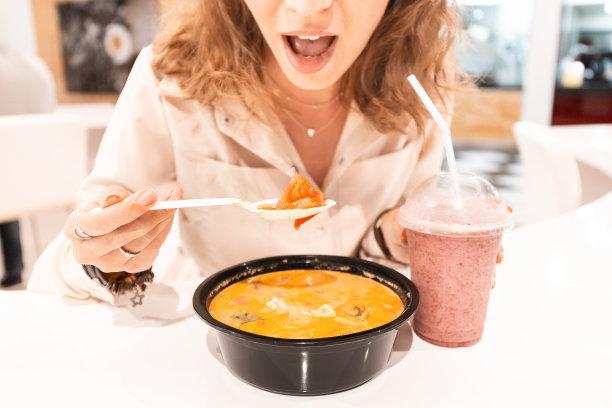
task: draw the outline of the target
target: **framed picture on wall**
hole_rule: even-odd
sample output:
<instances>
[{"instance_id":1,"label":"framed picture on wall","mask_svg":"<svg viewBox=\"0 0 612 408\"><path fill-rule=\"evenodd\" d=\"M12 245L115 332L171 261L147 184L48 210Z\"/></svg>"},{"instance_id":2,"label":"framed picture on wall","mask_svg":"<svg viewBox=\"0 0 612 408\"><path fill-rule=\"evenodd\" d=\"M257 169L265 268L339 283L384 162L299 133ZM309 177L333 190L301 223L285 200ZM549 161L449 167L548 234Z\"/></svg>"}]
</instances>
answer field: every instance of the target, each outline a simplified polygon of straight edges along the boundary
<instances>
[{"instance_id":1,"label":"framed picture on wall","mask_svg":"<svg viewBox=\"0 0 612 408\"><path fill-rule=\"evenodd\" d=\"M52 71L56 84L58 103L104 102L114 102L124 85L135 59L142 48L153 41L157 28L157 0L32 0L38 52Z\"/></svg>"}]
</instances>

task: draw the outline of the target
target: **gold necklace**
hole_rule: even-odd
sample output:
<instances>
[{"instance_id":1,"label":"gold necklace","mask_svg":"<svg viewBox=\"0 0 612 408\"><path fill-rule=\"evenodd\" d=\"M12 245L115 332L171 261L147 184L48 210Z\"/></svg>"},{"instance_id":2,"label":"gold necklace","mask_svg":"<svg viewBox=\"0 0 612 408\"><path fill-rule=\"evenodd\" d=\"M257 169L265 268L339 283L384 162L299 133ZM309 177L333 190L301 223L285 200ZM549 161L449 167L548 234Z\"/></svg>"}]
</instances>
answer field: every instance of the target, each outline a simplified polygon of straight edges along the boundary
<instances>
[{"instance_id":1,"label":"gold necklace","mask_svg":"<svg viewBox=\"0 0 612 408\"><path fill-rule=\"evenodd\" d=\"M339 114L343 105L340 103L334 114L332 116L327 123L317 128L309 127L304 124L288 109L283 109L289 118L293 120L297 124L307 130L306 133L311 139L318 132L320 132L324 130L332 124ZM329 100L318 104L310 104L299 101L281 92L278 92L289 102L300 105L307 108L316 110L329 105L337 101L343 94L343 92L339 92L336 96ZM268 75L266 75L279 91L281 89L276 81Z\"/></svg>"},{"instance_id":2,"label":"gold necklace","mask_svg":"<svg viewBox=\"0 0 612 408\"><path fill-rule=\"evenodd\" d=\"M338 116L342 108L342 104L339 104L335 112L330 119L326 123L321 126L317 128L310 127L305 125L289 110L285 110L286 114L296 123L300 126L306 129L306 133L311 139L316 134L324 130L329 127Z\"/></svg>"}]
</instances>

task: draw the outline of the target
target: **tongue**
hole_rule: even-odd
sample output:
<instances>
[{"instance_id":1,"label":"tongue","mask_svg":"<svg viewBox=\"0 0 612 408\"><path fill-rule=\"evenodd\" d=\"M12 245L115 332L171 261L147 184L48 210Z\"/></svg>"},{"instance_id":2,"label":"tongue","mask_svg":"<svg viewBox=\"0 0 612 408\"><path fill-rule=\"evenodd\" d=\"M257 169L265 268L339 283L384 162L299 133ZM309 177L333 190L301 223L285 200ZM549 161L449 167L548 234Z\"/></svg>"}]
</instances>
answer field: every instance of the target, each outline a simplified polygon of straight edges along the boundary
<instances>
[{"instance_id":1,"label":"tongue","mask_svg":"<svg viewBox=\"0 0 612 408\"><path fill-rule=\"evenodd\" d=\"M330 36L323 36L316 40L301 39L296 36L288 36L288 40L296 54L306 57L315 57L319 56L325 52L329 47L333 41L334 37Z\"/></svg>"}]
</instances>

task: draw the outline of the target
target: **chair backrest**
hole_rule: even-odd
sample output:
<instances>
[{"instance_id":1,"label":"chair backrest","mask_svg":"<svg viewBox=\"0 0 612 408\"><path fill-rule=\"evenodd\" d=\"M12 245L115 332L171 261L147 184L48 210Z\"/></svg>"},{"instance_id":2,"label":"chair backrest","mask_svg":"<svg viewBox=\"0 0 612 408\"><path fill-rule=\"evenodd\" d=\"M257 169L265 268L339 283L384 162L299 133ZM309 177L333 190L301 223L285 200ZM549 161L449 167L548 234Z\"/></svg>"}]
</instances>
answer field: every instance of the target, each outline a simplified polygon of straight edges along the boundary
<instances>
[{"instance_id":1,"label":"chair backrest","mask_svg":"<svg viewBox=\"0 0 612 408\"><path fill-rule=\"evenodd\" d=\"M612 124L588 124L586 125L559 125L551 127L555 132L560 135L565 145L572 149L576 155L578 162L583 162L602 171L612 177Z\"/></svg>"},{"instance_id":2,"label":"chair backrest","mask_svg":"<svg viewBox=\"0 0 612 408\"><path fill-rule=\"evenodd\" d=\"M580 205L582 192L580 175L578 165L574 153L559 141L559 137L551 127L527 121L521 121L514 124L513 131L523 164L524 172L524 199L517 222L525 224L540 221L572 210Z\"/></svg>"},{"instance_id":3,"label":"chair backrest","mask_svg":"<svg viewBox=\"0 0 612 408\"><path fill-rule=\"evenodd\" d=\"M55 113L0 116L0 222L39 212L74 205L77 188L85 176L87 169L87 128L76 116Z\"/></svg>"},{"instance_id":4,"label":"chair backrest","mask_svg":"<svg viewBox=\"0 0 612 408\"><path fill-rule=\"evenodd\" d=\"M581 205L591 202L612 191L612 124L587 124L585 125L560 125L551 127L561 138L563 144L573 151L576 157L582 183L582 194Z\"/></svg>"}]
</instances>

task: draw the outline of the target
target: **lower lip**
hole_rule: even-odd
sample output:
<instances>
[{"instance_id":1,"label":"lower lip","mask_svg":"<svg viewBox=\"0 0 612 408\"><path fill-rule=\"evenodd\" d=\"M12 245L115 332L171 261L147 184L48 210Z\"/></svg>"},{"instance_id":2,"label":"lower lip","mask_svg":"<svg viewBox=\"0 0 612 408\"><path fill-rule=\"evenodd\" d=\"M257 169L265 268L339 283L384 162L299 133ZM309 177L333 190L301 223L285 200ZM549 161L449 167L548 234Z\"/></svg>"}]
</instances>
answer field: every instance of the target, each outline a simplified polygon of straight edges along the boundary
<instances>
[{"instance_id":1,"label":"lower lip","mask_svg":"<svg viewBox=\"0 0 612 408\"><path fill-rule=\"evenodd\" d=\"M288 59L292 66L299 72L309 74L315 73L321 70L325 67L332 57L338 37L335 37L327 50L318 57L312 58L303 57L295 53L292 48L287 37L283 35L283 41Z\"/></svg>"}]
</instances>

